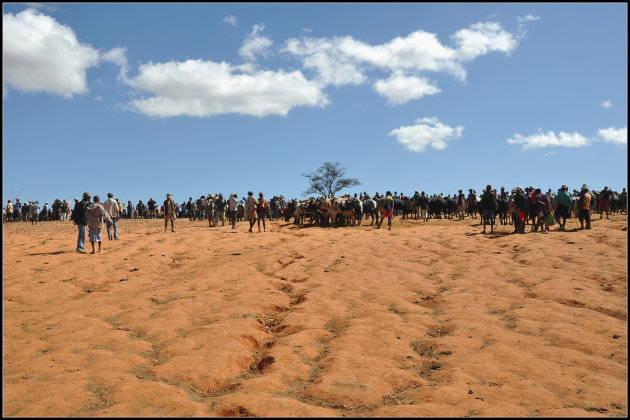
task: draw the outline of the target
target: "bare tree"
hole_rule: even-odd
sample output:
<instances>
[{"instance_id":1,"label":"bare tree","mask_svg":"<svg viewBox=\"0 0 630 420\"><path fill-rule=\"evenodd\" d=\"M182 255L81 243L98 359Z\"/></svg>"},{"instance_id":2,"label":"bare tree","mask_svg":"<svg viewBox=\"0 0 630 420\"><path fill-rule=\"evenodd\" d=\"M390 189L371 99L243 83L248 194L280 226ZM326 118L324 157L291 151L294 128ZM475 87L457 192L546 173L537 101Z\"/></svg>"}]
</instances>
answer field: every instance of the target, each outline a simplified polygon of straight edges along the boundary
<instances>
[{"instance_id":1,"label":"bare tree","mask_svg":"<svg viewBox=\"0 0 630 420\"><path fill-rule=\"evenodd\" d=\"M316 171L309 174L301 174L310 181L310 187L305 191L305 195L308 194L318 193L321 195L325 195L329 198L334 197L336 193L343 189L348 187L361 185L360 181L355 178L344 178L345 170L339 162L324 162Z\"/></svg>"}]
</instances>

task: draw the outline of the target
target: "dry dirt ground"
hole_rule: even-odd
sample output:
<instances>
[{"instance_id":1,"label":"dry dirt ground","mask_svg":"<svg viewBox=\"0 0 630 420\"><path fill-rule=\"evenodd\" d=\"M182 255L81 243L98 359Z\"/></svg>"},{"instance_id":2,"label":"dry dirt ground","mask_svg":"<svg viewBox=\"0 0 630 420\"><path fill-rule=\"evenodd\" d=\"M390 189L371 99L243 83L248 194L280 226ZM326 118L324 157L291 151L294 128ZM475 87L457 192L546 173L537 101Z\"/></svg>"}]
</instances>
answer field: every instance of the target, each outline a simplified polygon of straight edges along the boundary
<instances>
[{"instance_id":1,"label":"dry dirt ground","mask_svg":"<svg viewBox=\"0 0 630 420\"><path fill-rule=\"evenodd\" d=\"M237 232L225 227L210 228L202 221L176 220L176 231L164 233L162 220L121 220L119 241L109 241L103 231L103 251L93 255L75 254L76 227L70 222L3 224L3 416L472 416L578 416L625 417L627 413L627 215L616 215L610 220L595 220L591 231L508 234L512 227L499 227L494 235L482 235L477 219L420 221L395 219L392 231L365 226L336 228L298 227L286 222L270 222L265 233L247 233L246 222L239 222ZM576 228L575 220L569 220L566 227Z\"/></svg>"}]
</instances>

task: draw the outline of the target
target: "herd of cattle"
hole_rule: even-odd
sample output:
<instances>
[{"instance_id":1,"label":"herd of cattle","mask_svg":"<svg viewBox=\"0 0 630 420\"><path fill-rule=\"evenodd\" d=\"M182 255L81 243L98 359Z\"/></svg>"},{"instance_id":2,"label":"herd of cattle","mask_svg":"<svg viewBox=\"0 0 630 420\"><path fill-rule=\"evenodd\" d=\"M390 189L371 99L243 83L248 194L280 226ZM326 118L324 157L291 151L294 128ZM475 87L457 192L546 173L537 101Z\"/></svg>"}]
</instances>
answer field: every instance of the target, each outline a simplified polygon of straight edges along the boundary
<instances>
[{"instance_id":1,"label":"herd of cattle","mask_svg":"<svg viewBox=\"0 0 630 420\"><path fill-rule=\"evenodd\" d=\"M290 201L282 212L282 216L287 223L293 217L295 224L317 224L322 226L331 225L344 226L357 224L362 225L364 219L370 219L370 226L382 215L383 211L384 198L362 200L356 197L343 196L345 197L328 199L320 198L312 198L300 201L296 200ZM451 219L457 217L457 197L434 195L420 200L412 198L394 198L394 215L400 215L403 219L408 218L418 219L425 215L426 219ZM514 224L511 216L515 214L513 196L497 197L497 208L494 217L499 217L499 224ZM627 213L627 195L625 191L620 194L613 192L609 200L610 213ZM481 198L472 193L466 198L465 214L475 219L482 212L480 206ZM591 209L599 209L599 204L598 192L593 191L591 205ZM578 195L573 197L574 206L571 210L577 212ZM555 197L551 196L551 205L554 211L557 205Z\"/></svg>"}]
</instances>

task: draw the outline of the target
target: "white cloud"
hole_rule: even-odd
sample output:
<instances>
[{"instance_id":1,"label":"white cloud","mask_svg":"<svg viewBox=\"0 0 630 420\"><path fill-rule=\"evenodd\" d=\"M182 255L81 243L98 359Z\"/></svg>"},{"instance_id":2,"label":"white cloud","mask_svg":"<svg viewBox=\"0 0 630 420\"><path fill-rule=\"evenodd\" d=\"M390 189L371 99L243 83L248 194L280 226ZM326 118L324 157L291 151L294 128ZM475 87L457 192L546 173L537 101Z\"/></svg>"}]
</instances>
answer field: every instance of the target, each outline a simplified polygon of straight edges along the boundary
<instances>
[{"instance_id":1,"label":"white cloud","mask_svg":"<svg viewBox=\"0 0 630 420\"><path fill-rule=\"evenodd\" d=\"M513 138L506 139L509 144L523 144L523 150L533 150L537 148L552 147L582 147L590 145L591 141L580 134L576 132L572 133L560 132L557 136L552 130L544 134L540 129L536 134L528 136L523 136L520 134L515 134Z\"/></svg>"},{"instance_id":2,"label":"white cloud","mask_svg":"<svg viewBox=\"0 0 630 420\"><path fill-rule=\"evenodd\" d=\"M258 34L264 30L264 25L254 25L252 31L245 40L242 47L240 48L239 53L241 56L249 60L254 60L256 55L259 54L266 58L270 53L270 48L273 42L268 38Z\"/></svg>"},{"instance_id":3,"label":"white cloud","mask_svg":"<svg viewBox=\"0 0 630 420\"><path fill-rule=\"evenodd\" d=\"M131 86L150 93L155 96L132 101L127 107L149 116L164 117L186 115L203 117L228 113L235 113L260 117L271 115L287 115L290 109L297 106L324 107L328 102L327 98L316 84L308 80L298 71L288 73L283 71L255 71L251 65L233 66L227 63L216 63L211 61L190 60L183 62L172 62L154 64L150 62L139 67L139 73L136 78L129 81Z\"/></svg>"},{"instance_id":4,"label":"white cloud","mask_svg":"<svg viewBox=\"0 0 630 420\"><path fill-rule=\"evenodd\" d=\"M237 27L237 18L231 15L227 15L229 16L224 17L223 22L226 23L227 23L235 27Z\"/></svg>"},{"instance_id":5,"label":"white cloud","mask_svg":"<svg viewBox=\"0 0 630 420\"><path fill-rule=\"evenodd\" d=\"M378 93L387 98L389 103L393 105L398 105L406 103L411 100L419 99L426 95L432 95L440 92L441 90L432 84L425 78L412 76L408 77L398 72L391 75L387 80L378 80L372 85Z\"/></svg>"},{"instance_id":6,"label":"white cloud","mask_svg":"<svg viewBox=\"0 0 630 420\"><path fill-rule=\"evenodd\" d=\"M517 18L519 22L523 23L524 22L536 21L540 19L540 17L535 16L531 14L528 14L524 17L519 17Z\"/></svg>"},{"instance_id":7,"label":"white cloud","mask_svg":"<svg viewBox=\"0 0 630 420\"><path fill-rule=\"evenodd\" d=\"M518 43L513 35L503 30L500 24L496 22L489 22L485 23L479 23L472 25L468 28L456 32L453 36L458 46L456 53L457 57L463 62L470 61L481 55L485 55L492 51L499 51L508 54L517 47Z\"/></svg>"},{"instance_id":8,"label":"white cloud","mask_svg":"<svg viewBox=\"0 0 630 420\"><path fill-rule=\"evenodd\" d=\"M317 39L311 38L307 38L300 40L293 38L286 41L285 46L282 51L303 57L303 66L308 69L315 69L317 73L315 80L320 86L324 87L328 85L340 86L345 84L358 85L366 81L366 77L352 60L340 52L335 45L335 41L322 38Z\"/></svg>"},{"instance_id":9,"label":"white cloud","mask_svg":"<svg viewBox=\"0 0 630 420\"><path fill-rule=\"evenodd\" d=\"M302 31L304 32L311 33L312 31L312 29L308 28L303 28Z\"/></svg>"},{"instance_id":10,"label":"white cloud","mask_svg":"<svg viewBox=\"0 0 630 420\"><path fill-rule=\"evenodd\" d=\"M606 100L601 102L601 106L606 109L608 109L612 108L612 102L608 100Z\"/></svg>"},{"instance_id":11,"label":"white cloud","mask_svg":"<svg viewBox=\"0 0 630 420\"><path fill-rule=\"evenodd\" d=\"M121 47L117 47L103 54L100 58L104 61L112 62L120 67L119 79L126 80L126 76L128 69L128 64L126 56L126 48Z\"/></svg>"},{"instance_id":12,"label":"white cloud","mask_svg":"<svg viewBox=\"0 0 630 420\"><path fill-rule=\"evenodd\" d=\"M99 95L100 96L96 96L93 100L98 102L103 101L103 98Z\"/></svg>"},{"instance_id":13,"label":"white cloud","mask_svg":"<svg viewBox=\"0 0 630 420\"><path fill-rule=\"evenodd\" d=\"M460 126L453 128L442 123L435 117L422 118L415 121L416 125L407 126L403 126L390 132L387 136L396 136L399 143L403 144L409 150L417 152L423 152L429 144L434 148L432 149L441 150L447 147L447 142L461 137L464 127Z\"/></svg>"},{"instance_id":14,"label":"white cloud","mask_svg":"<svg viewBox=\"0 0 630 420\"><path fill-rule=\"evenodd\" d=\"M601 129L597 132L602 139L602 141L620 145L627 144L627 127L618 129L612 127L605 129Z\"/></svg>"},{"instance_id":15,"label":"white cloud","mask_svg":"<svg viewBox=\"0 0 630 420\"><path fill-rule=\"evenodd\" d=\"M439 88L431 85L433 89L427 88L429 84L421 74L425 72L447 72L462 80L466 80L466 72L462 64L493 51L499 51L508 54L516 48L518 43L515 37L503 29L499 23L493 22L472 24L469 28L456 32L452 37L455 41L456 48L443 45L434 34L419 30L404 37L397 37L380 45L371 45L350 36L329 38L292 38L285 41L282 51L301 58L304 68L315 70L316 74L315 80L323 86L330 85L361 84L368 80L365 71L377 69L390 74L389 79L373 82L376 91L388 98L404 103L405 101L398 89L403 80L408 84L413 82L415 89L408 100L420 97L420 85L423 81L428 92ZM392 87L393 91L388 93L386 87ZM406 74L405 79L399 74Z\"/></svg>"},{"instance_id":16,"label":"white cloud","mask_svg":"<svg viewBox=\"0 0 630 420\"><path fill-rule=\"evenodd\" d=\"M89 45L80 43L72 29L59 23L51 17L41 14L34 9L28 9L16 14L3 14L3 82L16 89L27 92L42 91L60 95L68 98L88 91L86 83L86 69L99 64L99 52Z\"/></svg>"}]
</instances>

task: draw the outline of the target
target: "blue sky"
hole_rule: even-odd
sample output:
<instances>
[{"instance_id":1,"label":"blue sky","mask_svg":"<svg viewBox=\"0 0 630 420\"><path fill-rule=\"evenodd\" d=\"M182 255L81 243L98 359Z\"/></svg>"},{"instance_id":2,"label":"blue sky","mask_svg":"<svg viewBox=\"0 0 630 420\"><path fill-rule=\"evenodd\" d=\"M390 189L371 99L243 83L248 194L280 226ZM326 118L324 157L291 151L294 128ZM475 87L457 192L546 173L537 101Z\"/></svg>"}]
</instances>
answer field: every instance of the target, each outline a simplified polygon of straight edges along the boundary
<instances>
[{"instance_id":1,"label":"blue sky","mask_svg":"<svg viewBox=\"0 0 630 420\"><path fill-rule=\"evenodd\" d=\"M449 4L441 3L289 4L150 4L44 4L3 3L3 203L10 199L49 201L79 197L85 191L105 197L109 191L122 201L155 198L159 203L169 191L178 202L212 192L246 194L248 190L302 199L308 182L301 174L314 171L325 161L338 161L363 184L341 193L421 190L454 194L459 189L523 185L557 189L564 183L575 189L586 183L595 189L627 187L627 3L581 3Z\"/></svg>"}]
</instances>

